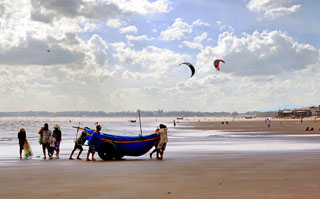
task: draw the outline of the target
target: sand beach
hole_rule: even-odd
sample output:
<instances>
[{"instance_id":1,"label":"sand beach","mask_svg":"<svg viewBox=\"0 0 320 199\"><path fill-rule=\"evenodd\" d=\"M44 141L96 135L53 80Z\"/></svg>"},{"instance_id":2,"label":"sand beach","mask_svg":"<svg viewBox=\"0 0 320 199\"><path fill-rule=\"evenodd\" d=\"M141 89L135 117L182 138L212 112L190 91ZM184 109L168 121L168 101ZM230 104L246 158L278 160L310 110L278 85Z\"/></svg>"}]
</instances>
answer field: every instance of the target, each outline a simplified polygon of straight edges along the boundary
<instances>
[{"instance_id":1,"label":"sand beach","mask_svg":"<svg viewBox=\"0 0 320 199\"><path fill-rule=\"evenodd\" d=\"M105 161L87 162L83 160L68 160L67 157L70 151L62 151L61 159L47 160L36 159L28 160L18 160L18 152L16 157L1 158L0 163L1 176L0 198L157 198L228 198L291 199L315 199L320 197L320 172L319 168L320 138L320 131L305 132L304 127L309 126L319 130L320 121L307 120L302 123L298 120L286 120L272 119L270 129L266 125L263 119L229 121L228 125L221 125L221 121L195 122L179 122L176 128L168 127L173 133L169 135L169 143L164 160L149 159L148 154L138 157L127 157L119 161Z\"/></svg>"}]
</instances>

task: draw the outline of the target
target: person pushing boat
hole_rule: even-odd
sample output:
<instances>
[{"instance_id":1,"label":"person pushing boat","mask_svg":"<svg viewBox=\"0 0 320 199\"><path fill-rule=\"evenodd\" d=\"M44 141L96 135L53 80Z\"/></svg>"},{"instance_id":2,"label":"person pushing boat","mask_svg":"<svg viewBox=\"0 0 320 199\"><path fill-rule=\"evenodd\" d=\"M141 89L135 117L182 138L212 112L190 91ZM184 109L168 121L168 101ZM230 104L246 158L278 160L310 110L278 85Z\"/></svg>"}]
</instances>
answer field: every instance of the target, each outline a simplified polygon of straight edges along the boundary
<instances>
[{"instance_id":1,"label":"person pushing boat","mask_svg":"<svg viewBox=\"0 0 320 199\"><path fill-rule=\"evenodd\" d=\"M93 161L97 160L94 158L95 150L96 150L95 146L98 142L97 134L99 135L102 128L100 124L96 125L96 129L88 141L89 149L87 153L87 159L85 160L90 161L89 156L91 152L92 155L92 161Z\"/></svg>"},{"instance_id":2,"label":"person pushing boat","mask_svg":"<svg viewBox=\"0 0 320 199\"><path fill-rule=\"evenodd\" d=\"M160 135L160 140L157 148L158 150L159 155L160 153L160 157L157 157L157 159L162 160L163 158L164 151L165 151L168 140L167 133L167 128L164 124L160 124L160 126L159 124L160 130L156 133Z\"/></svg>"}]
</instances>

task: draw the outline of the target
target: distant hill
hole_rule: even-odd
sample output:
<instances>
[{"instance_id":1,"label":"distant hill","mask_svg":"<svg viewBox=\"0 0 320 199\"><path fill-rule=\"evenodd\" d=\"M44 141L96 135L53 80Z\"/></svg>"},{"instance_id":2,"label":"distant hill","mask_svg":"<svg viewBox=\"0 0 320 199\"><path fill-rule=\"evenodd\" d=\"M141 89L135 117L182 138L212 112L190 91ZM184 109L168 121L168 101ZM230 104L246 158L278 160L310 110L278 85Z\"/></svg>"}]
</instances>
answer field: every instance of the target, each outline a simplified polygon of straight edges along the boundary
<instances>
[{"instance_id":1,"label":"distant hill","mask_svg":"<svg viewBox=\"0 0 320 199\"><path fill-rule=\"evenodd\" d=\"M136 111L108 112L98 111L97 112L93 111L66 111L58 112L36 111L27 111L25 112L0 112L0 117L135 117L138 115ZM159 110L157 111L141 111L141 116L144 117L236 117L242 115L253 115L257 117L273 117L277 116L277 111L273 111L263 112L255 111L243 113L233 112L232 113L228 112L203 112L181 111L167 111Z\"/></svg>"}]
</instances>

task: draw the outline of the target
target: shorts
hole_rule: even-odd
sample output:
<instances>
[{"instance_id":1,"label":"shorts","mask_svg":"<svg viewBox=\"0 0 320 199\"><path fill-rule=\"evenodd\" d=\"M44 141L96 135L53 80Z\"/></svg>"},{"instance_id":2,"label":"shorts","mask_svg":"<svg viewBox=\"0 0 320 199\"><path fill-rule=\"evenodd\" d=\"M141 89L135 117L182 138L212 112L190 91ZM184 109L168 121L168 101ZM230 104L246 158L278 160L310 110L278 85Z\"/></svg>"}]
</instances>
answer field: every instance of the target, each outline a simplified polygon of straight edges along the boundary
<instances>
[{"instance_id":1,"label":"shorts","mask_svg":"<svg viewBox=\"0 0 320 199\"><path fill-rule=\"evenodd\" d=\"M166 148L166 144L168 143L159 143L157 149L161 149L163 152Z\"/></svg>"},{"instance_id":2,"label":"shorts","mask_svg":"<svg viewBox=\"0 0 320 199\"><path fill-rule=\"evenodd\" d=\"M49 145L48 149L48 153L51 155L53 155L55 148L54 147L50 147Z\"/></svg>"},{"instance_id":3,"label":"shorts","mask_svg":"<svg viewBox=\"0 0 320 199\"><path fill-rule=\"evenodd\" d=\"M19 143L20 149L21 150L25 149L24 148L24 143Z\"/></svg>"},{"instance_id":4,"label":"shorts","mask_svg":"<svg viewBox=\"0 0 320 199\"><path fill-rule=\"evenodd\" d=\"M56 149L59 149L60 147L60 141L56 141L55 146Z\"/></svg>"},{"instance_id":5,"label":"shorts","mask_svg":"<svg viewBox=\"0 0 320 199\"><path fill-rule=\"evenodd\" d=\"M89 152L91 153L95 153L95 145L89 145Z\"/></svg>"},{"instance_id":6,"label":"shorts","mask_svg":"<svg viewBox=\"0 0 320 199\"><path fill-rule=\"evenodd\" d=\"M74 149L76 149L83 150L83 149L82 145L77 144L75 143Z\"/></svg>"}]
</instances>

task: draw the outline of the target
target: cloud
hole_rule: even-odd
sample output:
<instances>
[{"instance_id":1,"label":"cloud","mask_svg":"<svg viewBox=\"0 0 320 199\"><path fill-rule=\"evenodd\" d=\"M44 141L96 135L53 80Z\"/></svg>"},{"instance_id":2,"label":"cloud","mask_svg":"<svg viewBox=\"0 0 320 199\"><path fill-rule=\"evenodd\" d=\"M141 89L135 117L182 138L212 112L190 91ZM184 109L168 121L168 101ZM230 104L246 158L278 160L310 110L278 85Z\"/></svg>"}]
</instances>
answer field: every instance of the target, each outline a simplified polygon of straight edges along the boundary
<instances>
[{"instance_id":1,"label":"cloud","mask_svg":"<svg viewBox=\"0 0 320 199\"><path fill-rule=\"evenodd\" d=\"M125 11L131 12L135 12L143 15L160 12L160 13L164 13L169 12L169 4L170 4L169 0L158 0L150 2L147 0L112 0L108 1L111 2L115 4L121 9Z\"/></svg>"},{"instance_id":2,"label":"cloud","mask_svg":"<svg viewBox=\"0 0 320 199\"><path fill-rule=\"evenodd\" d=\"M185 41L183 41L183 44L188 47L190 48L197 49L201 49L199 50L203 49L203 45L200 43L207 38L208 34L205 32L203 33L199 36L195 37L193 40L193 42Z\"/></svg>"},{"instance_id":3,"label":"cloud","mask_svg":"<svg viewBox=\"0 0 320 199\"><path fill-rule=\"evenodd\" d=\"M167 30L161 31L160 35L160 39L162 40L169 41L176 40L180 40L185 37L186 32L187 33L192 33L193 31L192 27L193 28L197 26L209 26L209 24L204 22L203 22L199 19L195 21L190 25L188 23L184 22L182 18L176 18L174 22Z\"/></svg>"},{"instance_id":4,"label":"cloud","mask_svg":"<svg viewBox=\"0 0 320 199\"><path fill-rule=\"evenodd\" d=\"M210 26L210 24L202 21L201 19L198 19L192 23L192 26Z\"/></svg>"},{"instance_id":5,"label":"cloud","mask_svg":"<svg viewBox=\"0 0 320 199\"><path fill-rule=\"evenodd\" d=\"M139 41L146 40L150 40L147 36L147 35L134 36L132 35L126 35L127 40L132 40Z\"/></svg>"},{"instance_id":6,"label":"cloud","mask_svg":"<svg viewBox=\"0 0 320 199\"><path fill-rule=\"evenodd\" d=\"M109 19L107 22L107 26L114 28L119 28L122 24L120 19Z\"/></svg>"},{"instance_id":7,"label":"cloud","mask_svg":"<svg viewBox=\"0 0 320 199\"><path fill-rule=\"evenodd\" d=\"M236 75L242 76L263 75L276 75L304 69L309 65L319 61L319 51L309 44L301 44L296 41L285 33L280 31L270 31L272 32L265 31L261 33L256 31L250 35L251 34L245 34L241 37L237 37L232 33L226 32L219 35L218 45L214 47L207 46L198 54L197 59L198 60L197 65L201 67L200 72L208 72L213 70L212 63L214 59L221 58L227 62L221 68L222 72L230 73Z\"/></svg>"},{"instance_id":8,"label":"cloud","mask_svg":"<svg viewBox=\"0 0 320 199\"><path fill-rule=\"evenodd\" d=\"M139 51L133 48L128 46L124 43L116 43L111 45L115 48L115 53L112 55L116 58L123 64L128 65L128 69L129 69L127 73L132 72L151 73L155 79L160 78L167 77L161 75L168 75L171 71L175 71L179 69L178 64L184 60L190 58L185 54L176 53L170 50L164 48L160 48L153 46L148 46Z\"/></svg>"},{"instance_id":9,"label":"cloud","mask_svg":"<svg viewBox=\"0 0 320 199\"><path fill-rule=\"evenodd\" d=\"M290 5L293 0L249 0L251 1L247 4L247 8L252 11L257 13L262 14L262 17L268 19L275 19L285 15L287 15L295 13L301 8L301 5Z\"/></svg>"},{"instance_id":10,"label":"cloud","mask_svg":"<svg viewBox=\"0 0 320 199\"><path fill-rule=\"evenodd\" d=\"M126 26L128 27L124 27L120 29L120 33L122 34L131 33L138 33L138 31L136 27L137 26Z\"/></svg>"},{"instance_id":11,"label":"cloud","mask_svg":"<svg viewBox=\"0 0 320 199\"><path fill-rule=\"evenodd\" d=\"M83 54L79 52L75 51L71 51L59 45L55 45L53 44L49 46L47 42L43 40L34 39L30 37L29 39L20 43L19 46L8 49L2 49L2 53L0 53L1 65L54 65L59 64L80 63L82 60Z\"/></svg>"},{"instance_id":12,"label":"cloud","mask_svg":"<svg viewBox=\"0 0 320 199\"><path fill-rule=\"evenodd\" d=\"M182 18L177 18L171 26L166 30L161 32L160 35L161 39L164 40L168 41L171 40L181 40L184 36L185 33L191 33L192 31L192 26L185 22L184 23Z\"/></svg>"}]
</instances>

